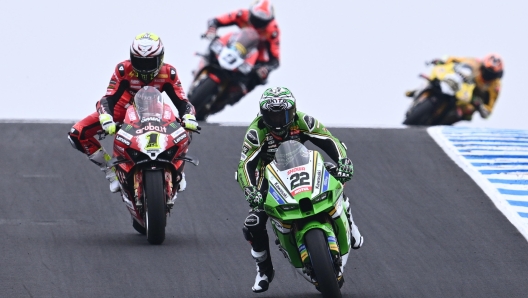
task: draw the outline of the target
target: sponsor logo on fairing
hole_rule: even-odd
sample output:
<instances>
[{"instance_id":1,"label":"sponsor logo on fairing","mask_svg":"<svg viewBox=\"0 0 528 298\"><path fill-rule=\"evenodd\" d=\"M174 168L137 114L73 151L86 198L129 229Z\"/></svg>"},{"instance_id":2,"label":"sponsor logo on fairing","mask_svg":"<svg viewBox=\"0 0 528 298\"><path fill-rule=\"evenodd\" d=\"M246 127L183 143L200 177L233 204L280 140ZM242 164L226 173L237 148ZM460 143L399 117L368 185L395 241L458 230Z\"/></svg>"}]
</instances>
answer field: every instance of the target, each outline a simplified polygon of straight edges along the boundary
<instances>
[{"instance_id":1,"label":"sponsor logo on fairing","mask_svg":"<svg viewBox=\"0 0 528 298\"><path fill-rule=\"evenodd\" d=\"M326 191L328 189L329 183L329 173L330 172L326 171L324 173L323 183L323 187L322 192Z\"/></svg>"},{"instance_id":2,"label":"sponsor logo on fairing","mask_svg":"<svg viewBox=\"0 0 528 298\"><path fill-rule=\"evenodd\" d=\"M180 127L180 128L172 133L171 134L172 137L175 138L181 134L184 133L184 129Z\"/></svg>"},{"instance_id":3,"label":"sponsor logo on fairing","mask_svg":"<svg viewBox=\"0 0 528 298\"><path fill-rule=\"evenodd\" d=\"M186 138L186 134L183 134L181 135L177 138L174 140L175 145L176 144L180 142L181 141Z\"/></svg>"},{"instance_id":4,"label":"sponsor logo on fairing","mask_svg":"<svg viewBox=\"0 0 528 298\"><path fill-rule=\"evenodd\" d=\"M294 173L300 171L305 171L305 167L295 167L297 168L293 168L289 170L288 169L287 175L291 175L289 174Z\"/></svg>"},{"instance_id":5,"label":"sponsor logo on fairing","mask_svg":"<svg viewBox=\"0 0 528 298\"><path fill-rule=\"evenodd\" d=\"M321 178L321 170L318 170L316 174L316 181L315 188L319 189L321 184L320 182Z\"/></svg>"},{"instance_id":6,"label":"sponsor logo on fairing","mask_svg":"<svg viewBox=\"0 0 528 298\"><path fill-rule=\"evenodd\" d=\"M141 81L137 80L134 79L129 82L132 84L140 84L140 82Z\"/></svg>"},{"instance_id":7,"label":"sponsor logo on fairing","mask_svg":"<svg viewBox=\"0 0 528 298\"><path fill-rule=\"evenodd\" d=\"M285 198L289 196L288 195L283 189L276 181L273 185L276 190L278 191L281 196Z\"/></svg>"},{"instance_id":8,"label":"sponsor logo on fairing","mask_svg":"<svg viewBox=\"0 0 528 298\"><path fill-rule=\"evenodd\" d=\"M122 136L128 140L130 140L134 137L132 135L122 130L119 130L117 134Z\"/></svg>"},{"instance_id":9,"label":"sponsor logo on fairing","mask_svg":"<svg viewBox=\"0 0 528 298\"><path fill-rule=\"evenodd\" d=\"M141 123L152 121L157 122L161 122L161 119L160 119L156 117L146 117L141 119Z\"/></svg>"},{"instance_id":10,"label":"sponsor logo on fairing","mask_svg":"<svg viewBox=\"0 0 528 298\"><path fill-rule=\"evenodd\" d=\"M301 187L293 191L292 194L293 195L295 196L296 195L299 193L307 191L311 191L312 189L312 187L308 186L306 187Z\"/></svg>"},{"instance_id":11,"label":"sponsor logo on fairing","mask_svg":"<svg viewBox=\"0 0 528 298\"><path fill-rule=\"evenodd\" d=\"M278 204L285 204L285 202L279 195L274 188L275 187L270 187L269 190L269 192Z\"/></svg>"},{"instance_id":12,"label":"sponsor logo on fairing","mask_svg":"<svg viewBox=\"0 0 528 298\"><path fill-rule=\"evenodd\" d=\"M144 132L145 131L155 131L159 132L166 133L166 128L161 126L155 126L150 123L148 125L140 129L136 130L136 133L140 134Z\"/></svg>"},{"instance_id":13,"label":"sponsor logo on fairing","mask_svg":"<svg viewBox=\"0 0 528 298\"><path fill-rule=\"evenodd\" d=\"M119 135L116 137L116 141L118 141L127 145L128 146L130 146L131 142L127 140Z\"/></svg>"},{"instance_id":14,"label":"sponsor logo on fairing","mask_svg":"<svg viewBox=\"0 0 528 298\"><path fill-rule=\"evenodd\" d=\"M114 148L121 152L124 152L124 148L120 146L114 146Z\"/></svg>"}]
</instances>

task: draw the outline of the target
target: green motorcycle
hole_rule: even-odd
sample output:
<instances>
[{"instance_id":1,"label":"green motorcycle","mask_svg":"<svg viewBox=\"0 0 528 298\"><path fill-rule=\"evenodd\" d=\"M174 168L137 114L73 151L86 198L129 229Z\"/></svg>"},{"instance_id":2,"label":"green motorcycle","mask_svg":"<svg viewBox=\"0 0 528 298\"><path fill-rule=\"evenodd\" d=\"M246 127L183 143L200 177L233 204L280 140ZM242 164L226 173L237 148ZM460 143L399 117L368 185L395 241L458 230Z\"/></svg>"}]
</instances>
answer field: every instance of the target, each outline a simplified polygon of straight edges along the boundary
<instances>
[{"instance_id":1,"label":"green motorcycle","mask_svg":"<svg viewBox=\"0 0 528 298\"><path fill-rule=\"evenodd\" d=\"M279 249L294 267L326 297L341 297L340 289L344 281L342 274L351 248L351 233L346 209L343 200L343 185L330 174L326 168L321 154L316 151L309 150L301 143L294 141L288 141L282 143L277 149L274 160L266 167L265 174L269 184L264 209L270 218L273 230L277 238L275 242Z\"/></svg>"}]
</instances>

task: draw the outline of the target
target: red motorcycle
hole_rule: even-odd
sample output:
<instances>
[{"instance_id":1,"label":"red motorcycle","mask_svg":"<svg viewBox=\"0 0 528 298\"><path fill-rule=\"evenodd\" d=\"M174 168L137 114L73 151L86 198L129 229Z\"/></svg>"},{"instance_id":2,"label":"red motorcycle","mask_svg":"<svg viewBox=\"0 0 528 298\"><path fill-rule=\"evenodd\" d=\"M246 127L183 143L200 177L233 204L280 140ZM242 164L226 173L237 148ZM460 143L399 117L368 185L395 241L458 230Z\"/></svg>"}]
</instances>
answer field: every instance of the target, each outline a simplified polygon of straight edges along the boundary
<instances>
[{"instance_id":1,"label":"red motorcycle","mask_svg":"<svg viewBox=\"0 0 528 298\"><path fill-rule=\"evenodd\" d=\"M259 35L254 28L243 28L239 32L229 33L221 37L217 37L212 40L205 54L198 54L201 58L197 70L193 71L194 80L188 92L189 101L195 106L197 120L201 121L206 119L210 115L214 114L222 110L227 105L236 103L245 92L239 83L246 80L254 69L258 56Z\"/></svg>"},{"instance_id":2,"label":"red motorcycle","mask_svg":"<svg viewBox=\"0 0 528 298\"><path fill-rule=\"evenodd\" d=\"M180 121L174 114L170 106L164 103L162 95L155 87L145 86L135 95L134 104L128 107L125 118L114 140L113 157L108 163L108 167L115 167L117 176L121 185L121 195L133 219L133 226L138 233L146 234L148 242L152 244L161 244L165 238L166 219L175 201L185 162L189 162L197 166L199 161L187 155L189 145L192 138L192 132L186 130L181 126Z\"/></svg>"}]
</instances>

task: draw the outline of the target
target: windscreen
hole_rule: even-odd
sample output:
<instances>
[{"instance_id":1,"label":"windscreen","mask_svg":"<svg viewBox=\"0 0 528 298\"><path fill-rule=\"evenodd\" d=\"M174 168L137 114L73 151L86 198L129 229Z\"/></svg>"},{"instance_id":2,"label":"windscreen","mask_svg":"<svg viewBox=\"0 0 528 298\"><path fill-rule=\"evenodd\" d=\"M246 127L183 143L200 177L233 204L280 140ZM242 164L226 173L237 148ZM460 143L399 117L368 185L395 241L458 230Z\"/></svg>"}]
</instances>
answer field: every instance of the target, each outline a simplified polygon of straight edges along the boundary
<instances>
[{"instance_id":1,"label":"windscreen","mask_svg":"<svg viewBox=\"0 0 528 298\"><path fill-rule=\"evenodd\" d=\"M255 29L251 28L243 28L242 30L232 35L232 36L228 43L229 47L230 47L238 51L241 57L245 57L250 51L258 46L259 40L259 36Z\"/></svg>"},{"instance_id":2,"label":"windscreen","mask_svg":"<svg viewBox=\"0 0 528 298\"><path fill-rule=\"evenodd\" d=\"M277 150L274 159L275 164L280 171L283 171L292 168L297 167L308 164L310 155L308 149L304 145L299 142L295 141L286 141L281 144Z\"/></svg>"},{"instance_id":3,"label":"windscreen","mask_svg":"<svg viewBox=\"0 0 528 298\"><path fill-rule=\"evenodd\" d=\"M138 115L140 118L141 122L160 120L162 116L163 110L163 98L160 92L156 88L149 86L145 86L135 95L134 102Z\"/></svg>"}]
</instances>

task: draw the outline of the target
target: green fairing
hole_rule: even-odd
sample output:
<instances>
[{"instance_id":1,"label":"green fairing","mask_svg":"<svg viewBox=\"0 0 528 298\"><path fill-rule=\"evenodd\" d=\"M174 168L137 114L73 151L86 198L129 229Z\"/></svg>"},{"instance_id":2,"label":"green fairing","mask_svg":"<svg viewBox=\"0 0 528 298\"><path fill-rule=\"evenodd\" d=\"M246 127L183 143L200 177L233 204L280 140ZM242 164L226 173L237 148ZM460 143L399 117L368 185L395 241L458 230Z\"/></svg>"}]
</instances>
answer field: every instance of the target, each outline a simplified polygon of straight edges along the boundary
<instances>
[{"instance_id":1,"label":"green fairing","mask_svg":"<svg viewBox=\"0 0 528 298\"><path fill-rule=\"evenodd\" d=\"M254 173L249 173L246 168L248 162L253 158L259 158L257 155L259 154L260 150L266 141L266 137L269 132L269 130L263 126L259 127L259 121L261 120L261 116L257 116L250 125L246 131L244 138L242 150L242 157L239 163L237 173L237 180L242 189L252 184L249 175L254 175ZM316 119L312 117L314 122L311 131L304 119L307 114L297 111L295 120L291 127L293 128L297 127L300 133L307 135L310 137L316 137L319 139L327 139L331 140L336 149L339 154L339 159L346 157L346 149L338 139L332 135L330 131ZM258 137L258 145L251 143L246 137L251 130L256 130ZM256 169L260 171L263 165L259 159ZM244 145L249 150L244 154Z\"/></svg>"},{"instance_id":2,"label":"green fairing","mask_svg":"<svg viewBox=\"0 0 528 298\"><path fill-rule=\"evenodd\" d=\"M343 186L339 181L332 176L328 174L329 181L327 193L329 194L326 199L313 204L313 211L301 212L300 208L292 210L283 210L281 206L290 204L279 204L269 190L264 205L264 209L271 219L273 230L279 241L281 246L285 250L292 265L297 268L301 268L305 266L302 261L299 249L304 243L304 237L305 233L312 229L319 229L323 230L327 237L335 237L337 241L338 250L331 250L332 254L338 254L343 255L348 253L350 248L350 230L346 211L340 198L343 191ZM320 222L316 214L328 214L329 219L336 211L335 206L339 199L340 203L336 208L341 208L341 215L333 220L334 226L327 222ZM311 191L297 193L292 199L299 203L301 199L308 197L312 199L320 195L313 195ZM294 232L284 230L292 227L293 222L299 223L308 218L309 222L303 222L302 226L297 226L298 230ZM265 172L266 178L274 177L270 166L268 166ZM317 153L313 153L317 162L323 162L321 154ZM269 187L274 189L275 193L279 193L275 188L271 182ZM321 176L321 181L324 176L325 169ZM309 262L308 257L304 262Z\"/></svg>"}]
</instances>

